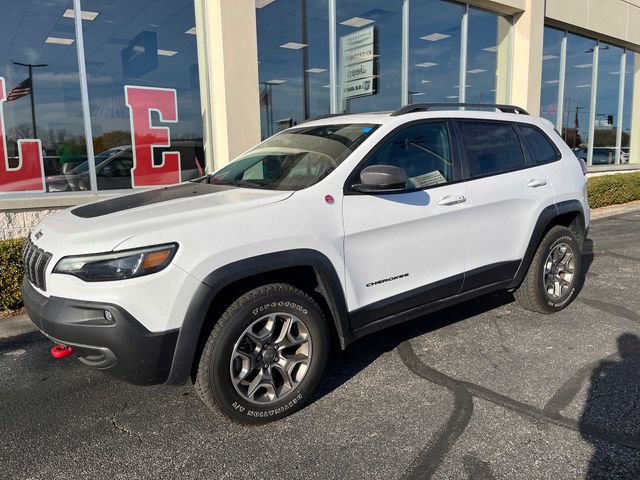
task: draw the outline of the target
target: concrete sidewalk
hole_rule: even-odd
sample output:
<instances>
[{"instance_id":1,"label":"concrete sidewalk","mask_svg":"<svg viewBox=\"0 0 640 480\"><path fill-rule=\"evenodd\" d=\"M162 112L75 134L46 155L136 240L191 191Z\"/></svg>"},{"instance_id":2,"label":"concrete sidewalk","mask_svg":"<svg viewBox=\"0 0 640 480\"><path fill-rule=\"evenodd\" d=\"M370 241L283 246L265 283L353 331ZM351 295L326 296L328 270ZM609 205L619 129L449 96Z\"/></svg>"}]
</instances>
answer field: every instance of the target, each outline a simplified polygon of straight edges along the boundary
<instances>
[{"instance_id":1,"label":"concrete sidewalk","mask_svg":"<svg viewBox=\"0 0 640 480\"><path fill-rule=\"evenodd\" d=\"M38 330L26 314L0 320L0 339L9 338ZM636 201L621 205L614 205L597 209L591 211L591 218L594 222L600 219L637 211L640 212L640 201Z\"/></svg>"},{"instance_id":2,"label":"concrete sidewalk","mask_svg":"<svg viewBox=\"0 0 640 480\"><path fill-rule=\"evenodd\" d=\"M37 330L36 326L31 321L27 314L19 315L18 316L0 319L0 339L3 339L13 337L32 332Z\"/></svg>"}]
</instances>

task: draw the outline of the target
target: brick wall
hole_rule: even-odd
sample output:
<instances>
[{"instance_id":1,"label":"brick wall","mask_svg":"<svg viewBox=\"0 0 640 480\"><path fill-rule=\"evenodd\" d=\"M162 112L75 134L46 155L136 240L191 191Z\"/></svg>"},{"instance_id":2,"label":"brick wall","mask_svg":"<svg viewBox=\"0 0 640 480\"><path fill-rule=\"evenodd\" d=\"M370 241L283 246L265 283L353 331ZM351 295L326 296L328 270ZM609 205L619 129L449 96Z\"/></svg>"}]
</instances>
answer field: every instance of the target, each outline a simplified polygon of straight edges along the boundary
<instances>
[{"instance_id":1,"label":"brick wall","mask_svg":"<svg viewBox=\"0 0 640 480\"><path fill-rule=\"evenodd\" d=\"M24 237L47 215L58 209L22 209L20 210L8 210L0 211L0 240L4 240L13 238Z\"/></svg>"}]
</instances>

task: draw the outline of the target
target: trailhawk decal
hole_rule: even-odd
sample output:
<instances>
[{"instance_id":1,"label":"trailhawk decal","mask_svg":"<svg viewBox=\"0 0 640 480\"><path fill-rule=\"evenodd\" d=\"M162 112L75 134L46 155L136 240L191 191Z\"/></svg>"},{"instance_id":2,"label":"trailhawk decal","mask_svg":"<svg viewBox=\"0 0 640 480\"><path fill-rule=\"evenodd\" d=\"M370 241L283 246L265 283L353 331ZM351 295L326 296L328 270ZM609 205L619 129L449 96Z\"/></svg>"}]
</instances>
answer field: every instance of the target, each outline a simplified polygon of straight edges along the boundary
<instances>
[{"instance_id":1,"label":"trailhawk decal","mask_svg":"<svg viewBox=\"0 0 640 480\"><path fill-rule=\"evenodd\" d=\"M404 278L409 276L409 273L405 273L403 274L394 276L372 282L366 284L366 287L370 287L393 281Z\"/></svg>"}]
</instances>

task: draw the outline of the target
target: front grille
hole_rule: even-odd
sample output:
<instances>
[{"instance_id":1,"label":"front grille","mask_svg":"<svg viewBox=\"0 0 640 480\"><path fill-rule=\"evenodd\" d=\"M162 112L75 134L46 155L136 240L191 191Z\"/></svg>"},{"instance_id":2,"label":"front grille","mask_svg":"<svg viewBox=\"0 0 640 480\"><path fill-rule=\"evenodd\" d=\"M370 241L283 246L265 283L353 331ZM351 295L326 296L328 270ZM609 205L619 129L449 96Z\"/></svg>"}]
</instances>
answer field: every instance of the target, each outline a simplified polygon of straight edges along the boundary
<instances>
[{"instance_id":1,"label":"front grille","mask_svg":"<svg viewBox=\"0 0 640 480\"><path fill-rule=\"evenodd\" d=\"M53 255L41 249L36 247L30 239L27 239L24 246L23 255L25 274L31 283L42 291L46 291L46 284L45 275L46 269Z\"/></svg>"}]
</instances>

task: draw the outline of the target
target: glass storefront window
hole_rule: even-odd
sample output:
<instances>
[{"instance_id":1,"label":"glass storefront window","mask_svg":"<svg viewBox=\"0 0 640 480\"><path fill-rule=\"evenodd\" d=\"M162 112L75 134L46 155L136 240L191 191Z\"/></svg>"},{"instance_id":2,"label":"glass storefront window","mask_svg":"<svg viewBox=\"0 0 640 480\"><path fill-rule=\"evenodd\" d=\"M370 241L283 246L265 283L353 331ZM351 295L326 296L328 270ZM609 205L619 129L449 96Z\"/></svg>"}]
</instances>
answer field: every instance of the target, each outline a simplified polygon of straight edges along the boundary
<instances>
[{"instance_id":1,"label":"glass storefront window","mask_svg":"<svg viewBox=\"0 0 640 480\"><path fill-rule=\"evenodd\" d=\"M336 0L337 34L338 50L343 37L374 27L373 58L366 56L367 64L370 60L376 74L373 85L375 94L348 98L346 94L339 88L340 103L339 110L347 112L383 111L397 109L401 105L402 29L402 1L396 0ZM338 84L342 75L346 75L345 69L338 68ZM356 46L349 52L364 53L364 46L362 51ZM343 62L341 54L338 59L339 66ZM358 85L359 79L348 83ZM362 81L368 87L367 80Z\"/></svg>"},{"instance_id":2,"label":"glass storefront window","mask_svg":"<svg viewBox=\"0 0 640 480\"><path fill-rule=\"evenodd\" d=\"M472 7L463 2L439 0L405 2L401 0L335 0L335 38L329 38L329 7L332 0L259 0L256 5L262 138L266 137L315 115L328 113L333 100L335 113L350 113L395 110L405 102L457 102L463 99L461 83L466 82L467 102L509 102L509 89L511 57L511 18ZM468 64L461 76L461 48L466 48ZM331 66L336 70L335 98L330 81ZM332 48L336 55L334 66L329 64ZM469 44L463 47L463 40L467 35Z\"/></svg>"},{"instance_id":3,"label":"glass storefront window","mask_svg":"<svg viewBox=\"0 0 640 480\"><path fill-rule=\"evenodd\" d=\"M620 47L545 26L541 96L541 116L553 122L562 133L563 140L574 150L576 155L592 165L628 163L630 155L631 122L633 103L633 66L635 55ZM561 113L556 110L558 103L563 103Z\"/></svg>"},{"instance_id":4,"label":"glass storefront window","mask_svg":"<svg viewBox=\"0 0 640 480\"><path fill-rule=\"evenodd\" d=\"M469 8L468 27L468 39L465 101L469 103L508 103L509 98L508 89L510 61L510 37L511 23L510 18L474 8Z\"/></svg>"},{"instance_id":5,"label":"glass storefront window","mask_svg":"<svg viewBox=\"0 0 640 480\"><path fill-rule=\"evenodd\" d=\"M544 31L542 79L541 90L541 99L540 116L547 119L556 125L558 113L558 97L561 79L560 78L560 66L562 42L566 32L549 27L545 27Z\"/></svg>"},{"instance_id":6,"label":"glass storefront window","mask_svg":"<svg viewBox=\"0 0 640 480\"><path fill-rule=\"evenodd\" d=\"M464 5L444 1L430 2L414 2L410 3L409 67L409 103L426 102L457 102L459 97L461 25L465 9Z\"/></svg>"},{"instance_id":7,"label":"glass storefront window","mask_svg":"<svg viewBox=\"0 0 640 480\"><path fill-rule=\"evenodd\" d=\"M256 19L257 27L262 138L266 138L281 129L295 125L313 116L329 113L329 65L328 2L324 0L276 0L269 2L256 2Z\"/></svg>"},{"instance_id":8,"label":"glass storefront window","mask_svg":"<svg viewBox=\"0 0 640 480\"><path fill-rule=\"evenodd\" d=\"M564 98L562 135L566 143L575 151L578 156L586 161L588 152L591 93L592 87L593 54L596 44L594 40L568 33L567 40L566 69Z\"/></svg>"},{"instance_id":9,"label":"glass storefront window","mask_svg":"<svg viewBox=\"0 0 640 480\"><path fill-rule=\"evenodd\" d=\"M134 186L149 186L187 180L200 176L205 167L200 101L194 6L193 0L146 0L133 3L128 0L83 0L83 10L97 14L93 20L83 20L86 65L96 169L97 186L99 190L125 189ZM87 165L81 165L67 176L71 190L88 190ZM136 160L135 178L131 173L135 156ZM170 129L166 134L158 129ZM126 94L125 87L132 88Z\"/></svg>"},{"instance_id":10,"label":"glass storefront window","mask_svg":"<svg viewBox=\"0 0 640 480\"><path fill-rule=\"evenodd\" d=\"M617 143L617 129L620 119L618 119L618 103L620 91L619 87L620 79L620 64L624 49L607 44L599 43L598 77L596 97L596 105L592 164L615 164Z\"/></svg>"},{"instance_id":11,"label":"glass storefront window","mask_svg":"<svg viewBox=\"0 0 640 480\"><path fill-rule=\"evenodd\" d=\"M80 83L75 41L74 19L67 14L72 7L72 1L44 2L26 2L2 1L3 17L0 35L2 47L0 55L0 76L4 85L5 94L1 113L5 136L0 142L0 192L5 193L57 191L65 191L66 184L59 186L56 179L87 159L80 94Z\"/></svg>"},{"instance_id":12,"label":"glass storefront window","mask_svg":"<svg viewBox=\"0 0 640 480\"><path fill-rule=\"evenodd\" d=\"M625 54L625 69L624 73L625 77L624 84L623 112L621 130L621 147L619 163L630 163L631 160L630 155L631 123L633 103L633 74L635 66L635 61L637 54L628 50Z\"/></svg>"}]
</instances>

